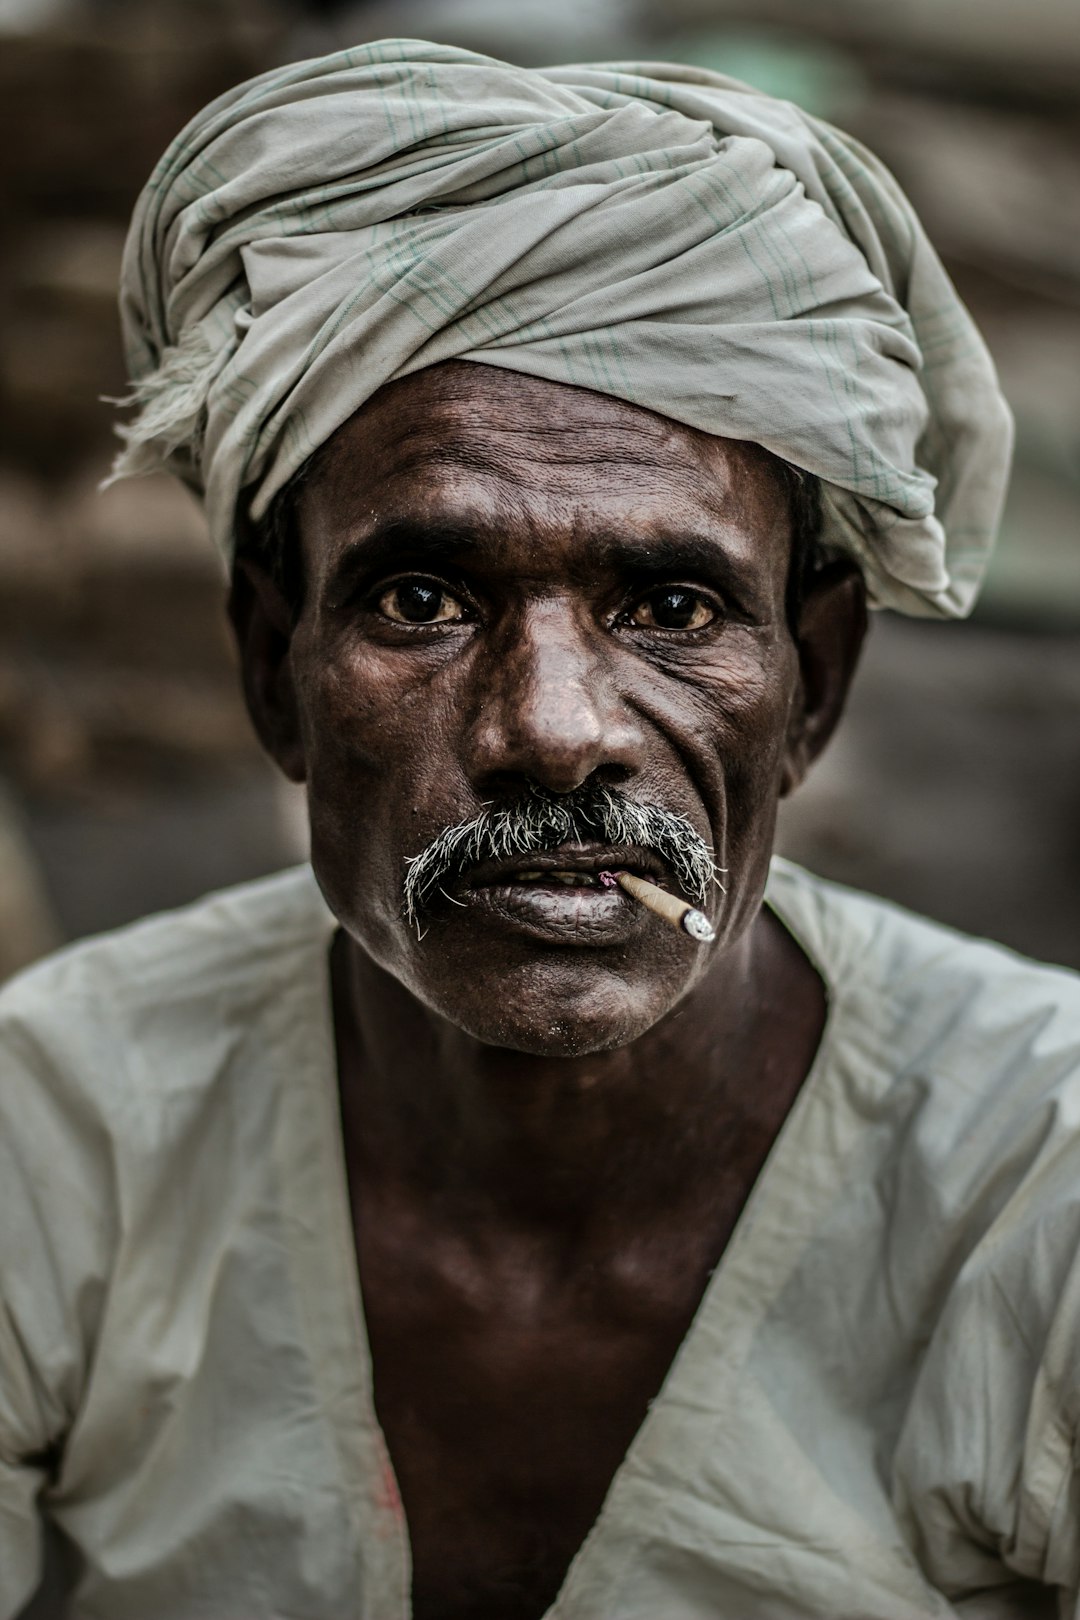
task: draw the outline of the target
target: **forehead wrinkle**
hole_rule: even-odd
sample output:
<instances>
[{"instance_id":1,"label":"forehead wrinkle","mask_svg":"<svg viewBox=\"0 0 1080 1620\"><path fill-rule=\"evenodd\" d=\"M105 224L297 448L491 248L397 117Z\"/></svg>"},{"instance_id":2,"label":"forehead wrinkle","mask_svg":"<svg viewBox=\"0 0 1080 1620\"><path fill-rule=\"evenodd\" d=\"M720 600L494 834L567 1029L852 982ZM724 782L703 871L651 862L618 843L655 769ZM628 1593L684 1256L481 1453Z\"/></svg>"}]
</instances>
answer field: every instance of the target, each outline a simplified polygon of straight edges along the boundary
<instances>
[{"instance_id":1,"label":"forehead wrinkle","mask_svg":"<svg viewBox=\"0 0 1080 1620\"><path fill-rule=\"evenodd\" d=\"M649 407L587 389L533 377L484 364L449 362L412 374L386 386L353 419L366 417L376 435L389 413L396 448L410 460L414 440L422 458L437 461L445 458L468 465L498 465L504 457L497 447L501 441L515 460L535 445L541 455L527 459L574 465L603 459L617 465L631 465L650 452L666 465L682 459L691 473L701 475L703 455L717 440L706 432L652 411Z\"/></svg>"},{"instance_id":2,"label":"forehead wrinkle","mask_svg":"<svg viewBox=\"0 0 1080 1620\"><path fill-rule=\"evenodd\" d=\"M427 426L410 451L396 454L389 480L428 482L434 473L447 475L443 487L454 488L458 475L492 481L492 499L513 501L519 489L529 496L541 492L560 502L638 499L657 495L703 508L723 519L750 511L756 491L753 470L734 457L718 457L706 463L673 435L658 435L654 444L646 447L613 433L596 434L588 430L513 428L503 425L460 436L433 439ZM615 489L608 482L615 471L620 475Z\"/></svg>"},{"instance_id":3,"label":"forehead wrinkle","mask_svg":"<svg viewBox=\"0 0 1080 1620\"><path fill-rule=\"evenodd\" d=\"M723 472L710 468L704 480L702 467L689 457L672 454L673 447L657 436L654 456L647 453L650 448L624 435L575 424L557 426L469 424L466 431L435 435L436 424L426 423L414 435L402 436L395 447L393 476L423 475L437 469L492 476L501 480L527 482L531 488L544 472L577 474L588 487L608 469L640 469L643 477L670 479L681 461L688 476L687 493L693 483L726 483Z\"/></svg>"},{"instance_id":4,"label":"forehead wrinkle","mask_svg":"<svg viewBox=\"0 0 1080 1620\"><path fill-rule=\"evenodd\" d=\"M416 479L403 469L375 506L358 498L356 514L347 512L348 493L337 504L342 546L347 552L397 525L443 536L460 535L470 551L470 566L481 564L500 570L511 560L517 578L540 580L555 566L565 578L587 585L599 570L625 570L637 557L647 566L653 547L688 542L687 568L692 570L705 547L713 547L736 569L750 566L762 556L764 535L773 540L777 514L764 530L743 489L697 488L697 499L679 500L676 491L660 511L622 488L613 493L600 481L584 477L576 490L544 487L544 479L506 479L500 466L483 476L455 463L446 467L447 479ZM650 484L649 495L657 495L656 484Z\"/></svg>"},{"instance_id":5,"label":"forehead wrinkle","mask_svg":"<svg viewBox=\"0 0 1080 1620\"><path fill-rule=\"evenodd\" d=\"M680 463L696 481L704 473L726 485L747 462L768 459L760 447L718 437L649 409L647 405L481 363L450 361L416 372L385 385L343 425L327 445L329 466L339 465L338 448L363 451L365 439L373 438L376 458L396 460L408 468L415 460L496 469L508 458L575 466L600 461L631 467L643 456L669 468ZM711 452L720 444L729 452L720 458Z\"/></svg>"},{"instance_id":6,"label":"forehead wrinkle","mask_svg":"<svg viewBox=\"0 0 1080 1620\"><path fill-rule=\"evenodd\" d=\"M554 539L583 538L587 559L590 531L620 528L648 539L649 533L711 530L734 562L769 551L791 518L787 489L771 456L757 445L718 438L623 401L564 386L507 387L518 379L496 372L494 387L481 377L412 388L390 408L386 400L354 417L308 490L323 487L337 526L357 536L380 520L405 519L485 532L485 545L504 527L544 552ZM400 386L420 383L423 372Z\"/></svg>"}]
</instances>

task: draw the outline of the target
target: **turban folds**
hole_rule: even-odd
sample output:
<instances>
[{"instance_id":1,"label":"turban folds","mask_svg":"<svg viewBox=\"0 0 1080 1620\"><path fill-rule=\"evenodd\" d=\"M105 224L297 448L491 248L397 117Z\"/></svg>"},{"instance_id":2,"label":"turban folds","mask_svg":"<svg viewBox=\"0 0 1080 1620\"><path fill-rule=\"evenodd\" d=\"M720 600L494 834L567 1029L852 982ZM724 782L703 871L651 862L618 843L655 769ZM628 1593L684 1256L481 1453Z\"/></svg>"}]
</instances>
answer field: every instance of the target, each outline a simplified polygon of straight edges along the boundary
<instances>
[{"instance_id":1,"label":"turban folds","mask_svg":"<svg viewBox=\"0 0 1080 1620\"><path fill-rule=\"evenodd\" d=\"M203 493L212 534L226 556L296 469L384 383L447 359L474 360L612 395L713 434L753 441L824 480L827 542L857 557L875 602L919 614L961 614L971 607L1001 513L1011 424L983 343L896 181L856 141L793 107L714 73L664 64L521 69L461 50L413 41L387 41L268 72L212 102L172 143L140 196L125 252L120 308L138 415L124 428L118 474L166 465Z\"/></svg>"}]
</instances>

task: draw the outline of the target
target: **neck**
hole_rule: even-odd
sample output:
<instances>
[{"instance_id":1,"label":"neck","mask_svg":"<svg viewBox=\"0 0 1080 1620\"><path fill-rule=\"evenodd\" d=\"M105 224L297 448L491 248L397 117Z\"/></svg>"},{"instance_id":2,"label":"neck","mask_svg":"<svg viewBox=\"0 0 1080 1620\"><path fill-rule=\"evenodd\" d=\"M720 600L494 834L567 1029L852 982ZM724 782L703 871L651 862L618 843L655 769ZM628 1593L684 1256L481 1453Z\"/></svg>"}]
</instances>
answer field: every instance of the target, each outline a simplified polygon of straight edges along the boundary
<instances>
[{"instance_id":1,"label":"neck","mask_svg":"<svg viewBox=\"0 0 1080 1620\"><path fill-rule=\"evenodd\" d=\"M743 939L716 960L703 980L680 1005L629 1047L567 1059L528 1055L480 1043L422 1005L342 933L335 939L332 966L345 1141L351 1174L390 1196L436 1199L449 1220L580 1232L631 1220L636 1224L669 1217L697 1195L701 1180L741 1155L762 1159L809 1066L824 1020L824 995L814 970L775 919L763 911Z\"/></svg>"}]
</instances>

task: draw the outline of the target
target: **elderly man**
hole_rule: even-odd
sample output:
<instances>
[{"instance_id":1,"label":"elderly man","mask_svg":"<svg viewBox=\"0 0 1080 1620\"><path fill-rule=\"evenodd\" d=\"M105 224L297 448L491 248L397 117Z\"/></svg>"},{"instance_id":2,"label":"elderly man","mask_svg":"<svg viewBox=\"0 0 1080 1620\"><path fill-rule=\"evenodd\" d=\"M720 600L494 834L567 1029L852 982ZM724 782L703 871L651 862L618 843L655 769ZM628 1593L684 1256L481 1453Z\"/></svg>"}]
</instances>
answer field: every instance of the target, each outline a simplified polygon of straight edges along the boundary
<instances>
[{"instance_id":1,"label":"elderly man","mask_svg":"<svg viewBox=\"0 0 1080 1620\"><path fill-rule=\"evenodd\" d=\"M289 873L75 949L21 978L3 997L0 1204L0 1613L13 1616L38 1581L42 1512L69 1547L73 1614L120 1620L783 1620L1079 1613L1080 1000L1074 981L769 861L777 800L796 787L837 722L872 600L917 613L962 613L974 594L1003 490L1009 424L984 350L901 193L871 157L834 130L726 79L682 68L519 70L450 49L396 41L267 74L214 103L172 145L142 196L126 256L123 309L138 405L121 471L166 463L204 493L212 532L232 565L231 607L253 723L281 770L308 788L313 872Z\"/></svg>"}]
</instances>

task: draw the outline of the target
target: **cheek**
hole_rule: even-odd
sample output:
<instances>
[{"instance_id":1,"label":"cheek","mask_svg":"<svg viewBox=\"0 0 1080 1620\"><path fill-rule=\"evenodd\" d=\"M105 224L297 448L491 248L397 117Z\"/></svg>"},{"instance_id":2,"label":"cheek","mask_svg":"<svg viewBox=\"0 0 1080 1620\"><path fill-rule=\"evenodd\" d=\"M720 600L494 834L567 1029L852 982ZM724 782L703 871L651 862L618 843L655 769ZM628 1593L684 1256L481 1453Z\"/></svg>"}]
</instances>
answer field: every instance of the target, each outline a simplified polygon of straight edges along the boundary
<instances>
[{"instance_id":1,"label":"cheek","mask_svg":"<svg viewBox=\"0 0 1080 1620\"><path fill-rule=\"evenodd\" d=\"M444 752L447 744L445 704L439 701L436 678L402 659L362 644L340 642L304 657L304 677L298 684L304 744L311 777L322 786L333 787L344 772L354 787L362 780L367 791L382 796L394 782Z\"/></svg>"},{"instance_id":2,"label":"cheek","mask_svg":"<svg viewBox=\"0 0 1080 1620\"><path fill-rule=\"evenodd\" d=\"M342 643L306 650L297 684L305 748L310 760L318 766L330 760L349 760L352 764L377 766L388 727L408 712L407 698L384 660Z\"/></svg>"},{"instance_id":3,"label":"cheek","mask_svg":"<svg viewBox=\"0 0 1080 1620\"><path fill-rule=\"evenodd\" d=\"M722 938L737 939L751 923L758 910L772 852L791 701L799 668L794 648L783 640L739 635L688 667L655 673L636 687L635 703L675 748L682 777L689 775L708 817L718 866L725 870L720 921ZM655 785L662 794L663 777Z\"/></svg>"},{"instance_id":4,"label":"cheek","mask_svg":"<svg viewBox=\"0 0 1080 1620\"><path fill-rule=\"evenodd\" d=\"M724 824L715 831L730 838L737 823L757 821L765 804L778 796L788 719L798 664L794 650L788 643L745 635L711 652L709 658L684 669L664 671L661 678L639 683L635 703L671 741L696 779L708 810L715 808Z\"/></svg>"},{"instance_id":5,"label":"cheek","mask_svg":"<svg viewBox=\"0 0 1080 1620\"><path fill-rule=\"evenodd\" d=\"M431 675L406 680L402 661L365 649L339 647L306 653L297 685L306 762L313 860L333 906L343 920L360 922L359 912L366 908L373 923L398 926L405 859L423 846L434 828L459 819L464 799L455 759L453 718Z\"/></svg>"},{"instance_id":6,"label":"cheek","mask_svg":"<svg viewBox=\"0 0 1080 1620\"><path fill-rule=\"evenodd\" d=\"M750 656L759 649L736 648L712 663L693 684L691 698L693 717L690 728L706 785L704 796L711 816L718 864L725 869L724 931L730 938L742 935L757 913L771 858L786 748L786 736L797 667L795 652L780 644L767 649L769 656Z\"/></svg>"}]
</instances>

